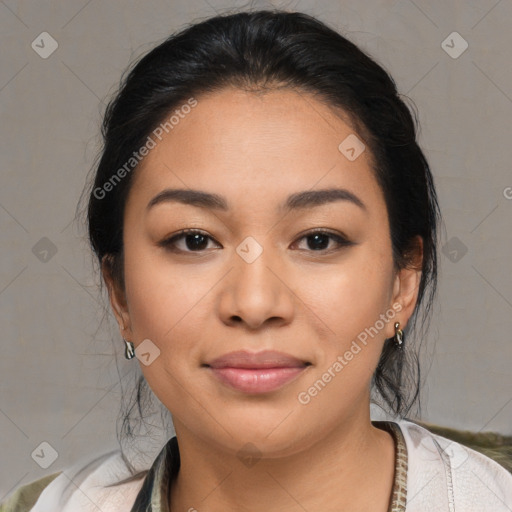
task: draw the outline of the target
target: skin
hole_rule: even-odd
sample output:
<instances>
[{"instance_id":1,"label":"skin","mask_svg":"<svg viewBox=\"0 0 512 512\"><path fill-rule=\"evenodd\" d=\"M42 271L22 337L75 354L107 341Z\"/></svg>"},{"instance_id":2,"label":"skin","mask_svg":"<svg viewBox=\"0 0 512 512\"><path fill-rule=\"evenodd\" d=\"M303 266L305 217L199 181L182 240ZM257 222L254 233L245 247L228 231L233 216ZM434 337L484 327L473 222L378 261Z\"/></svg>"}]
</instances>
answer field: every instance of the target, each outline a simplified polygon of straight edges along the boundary
<instances>
[{"instance_id":1,"label":"skin","mask_svg":"<svg viewBox=\"0 0 512 512\"><path fill-rule=\"evenodd\" d=\"M125 290L113 281L106 264L102 267L112 306L124 338L137 345L147 338L159 348L160 354L149 366L139 363L151 389L172 414L181 454L181 469L171 492L172 511L228 511L388 511L394 470L394 443L390 434L373 426L370 420L370 383L386 339L395 335L394 322L398 320L404 329L415 307L421 271L412 269L394 271L386 203L371 169L371 156L368 149L351 162L338 150L339 143L355 130L329 107L306 94L283 89L260 94L229 88L196 98L199 104L160 141L138 167L126 205L124 218ZM229 388L214 378L202 364L232 350L279 350L311 363L305 371L277 391L255 397ZM298 402L298 393L308 390L366 328L374 325L379 316L394 307L402 308L306 406ZM347 201L333 202L285 215L277 207L290 193L331 187L346 188L363 200L366 211ZM223 195L232 207L228 213L173 202L161 203L146 211L149 201L165 188L191 188ZM183 238L176 243L176 253L158 244L185 228L198 228L208 236L199 252ZM346 236L354 245L338 247L335 239L327 239L321 251L303 233L320 227ZM235 250L250 235L264 250L254 262L248 264ZM257 447L261 458L248 468L237 455L248 441Z\"/></svg>"}]
</instances>

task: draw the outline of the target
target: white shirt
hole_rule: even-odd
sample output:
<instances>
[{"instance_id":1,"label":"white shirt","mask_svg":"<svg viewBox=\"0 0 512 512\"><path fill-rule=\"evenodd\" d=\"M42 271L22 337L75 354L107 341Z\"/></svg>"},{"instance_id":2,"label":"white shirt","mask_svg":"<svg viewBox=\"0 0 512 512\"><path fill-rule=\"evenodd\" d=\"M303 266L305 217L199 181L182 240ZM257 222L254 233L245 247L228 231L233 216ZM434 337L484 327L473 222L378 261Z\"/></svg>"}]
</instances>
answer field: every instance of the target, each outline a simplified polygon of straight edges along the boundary
<instances>
[{"instance_id":1,"label":"white shirt","mask_svg":"<svg viewBox=\"0 0 512 512\"><path fill-rule=\"evenodd\" d=\"M496 462L474 450L435 434L408 420L394 421L400 427L407 447L408 468L407 475L407 499L406 512L512 512L512 474ZM30 512L98 512L129 512L142 486L146 474L112 487L106 487L132 477L127 465L118 450L96 458L86 465L78 463L55 478L43 491Z\"/></svg>"}]
</instances>

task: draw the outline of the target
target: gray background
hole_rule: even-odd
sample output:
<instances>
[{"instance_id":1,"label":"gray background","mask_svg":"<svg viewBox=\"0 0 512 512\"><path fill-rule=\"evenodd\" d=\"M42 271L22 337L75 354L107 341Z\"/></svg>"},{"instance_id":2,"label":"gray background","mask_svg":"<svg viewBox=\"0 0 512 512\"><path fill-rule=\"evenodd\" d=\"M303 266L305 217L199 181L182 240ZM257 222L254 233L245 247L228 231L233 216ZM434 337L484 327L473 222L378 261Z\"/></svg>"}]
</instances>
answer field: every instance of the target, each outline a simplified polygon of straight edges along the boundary
<instances>
[{"instance_id":1,"label":"gray background","mask_svg":"<svg viewBox=\"0 0 512 512\"><path fill-rule=\"evenodd\" d=\"M120 401L120 375L125 376L122 386L129 390L139 364L123 360L121 340L112 317L101 323L106 297L100 295L83 227L73 223L76 205L98 150L100 117L104 101L113 90L129 62L187 23L236 7L262 8L272 6L311 13L337 29L375 57L395 78L400 92L414 99L421 124L420 140L433 169L445 224L441 237L439 297L427 339L424 364L423 420L448 426L512 434L511 346L512 286L511 253L512 188L510 125L512 110L512 2L491 0L445 2L438 0L363 1L227 2L207 0L105 2L78 0L64 2L8 1L0 1L0 44L2 51L0 70L1 145L0 232L0 322L2 333L0 412L1 451L0 500L15 487L66 467L80 459L116 448L115 423ZM59 43L56 51L44 60L30 45L45 30ZM455 59L442 48L443 41L455 30L470 44L466 51ZM30 455L45 440L58 452L58 458L45 470ZM155 437L155 454L166 439ZM460 43L447 41L457 52Z\"/></svg>"}]
</instances>

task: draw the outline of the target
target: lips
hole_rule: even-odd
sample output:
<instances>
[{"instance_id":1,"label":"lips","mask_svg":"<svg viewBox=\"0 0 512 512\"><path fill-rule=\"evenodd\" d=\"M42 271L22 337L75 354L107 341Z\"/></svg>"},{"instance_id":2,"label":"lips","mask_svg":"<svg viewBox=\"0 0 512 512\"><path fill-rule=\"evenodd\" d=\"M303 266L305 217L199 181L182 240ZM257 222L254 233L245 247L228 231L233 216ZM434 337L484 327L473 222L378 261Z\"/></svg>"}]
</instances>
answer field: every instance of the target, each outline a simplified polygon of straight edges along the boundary
<instances>
[{"instance_id":1,"label":"lips","mask_svg":"<svg viewBox=\"0 0 512 512\"><path fill-rule=\"evenodd\" d=\"M226 354L209 362L205 365L212 374L222 383L233 389L246 393L253 394L264 393L274 391L280 388L302 374L311 363L299 359L293 356L284 353L273 351L263 351L256 353L252 353L245 351L238 351Z\"/></svg>"},{"instance_id":2,"label":"lips","mask_svg":"<svg viewBox=\"0 0 512 512\"><path fill-rule=\"evenodd\" d=\"M208 365L213 368L227 368L225 367L250 369L263 368L287 368L304 366L308 363L285 353L274 351L263 351L255 353L251 353L246 351L237 351L229 353L211 361Z\"/></svg>"}]
</instances>

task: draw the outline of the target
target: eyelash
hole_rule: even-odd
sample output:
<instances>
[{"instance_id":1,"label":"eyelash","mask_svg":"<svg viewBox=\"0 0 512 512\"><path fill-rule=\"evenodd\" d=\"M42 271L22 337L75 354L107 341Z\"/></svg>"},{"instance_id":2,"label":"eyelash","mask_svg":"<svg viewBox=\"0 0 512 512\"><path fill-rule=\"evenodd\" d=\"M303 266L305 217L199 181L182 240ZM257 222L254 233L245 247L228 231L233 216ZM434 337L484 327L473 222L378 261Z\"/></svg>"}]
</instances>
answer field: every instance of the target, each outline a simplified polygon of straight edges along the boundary
<instances>
[{"instance_id":1,"label":"eyelash","mask_svg":"<svg viewBox=\"0 0 512 512\"><path fill-rule=\"evenodd\" d=\"M173 236L158 243L158 245L171 252L186 254L186 253L191 254L197 253L198 254L205 252L205 250L197 251L184 251L176 248L175 245L177 241L183 238L187 235L191 235L198 234L212 240L214 239L202 231L195 229L185 229ZM342 235L327 230L315 229L317 230L310 231L304 234L298 239L299 241L305 238L318 234L323 235L327 235L337 243L338 247L334 249L308 250L306 251L314 253L327 254L345 247L355 245L355 243L350 241Z\"/></svg>"}]
</instances>

